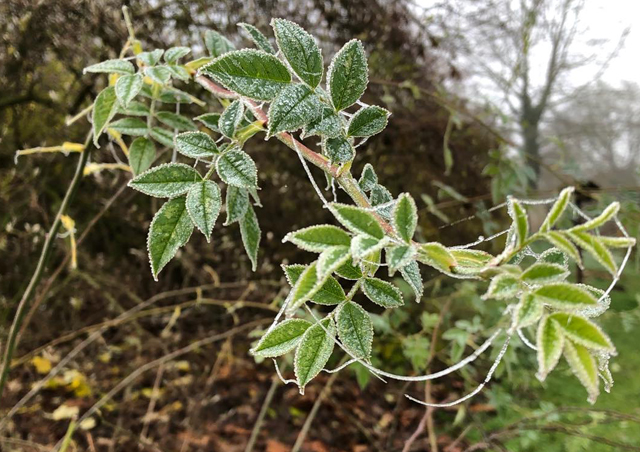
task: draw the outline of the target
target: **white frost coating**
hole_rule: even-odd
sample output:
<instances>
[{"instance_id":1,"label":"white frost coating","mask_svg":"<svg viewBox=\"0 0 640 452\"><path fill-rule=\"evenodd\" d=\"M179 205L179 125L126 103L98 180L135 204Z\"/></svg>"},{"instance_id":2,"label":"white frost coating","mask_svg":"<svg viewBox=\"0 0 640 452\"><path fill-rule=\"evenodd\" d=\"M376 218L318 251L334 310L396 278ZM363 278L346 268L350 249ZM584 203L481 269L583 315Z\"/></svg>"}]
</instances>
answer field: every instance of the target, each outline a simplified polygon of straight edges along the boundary
<instances>
[{"instance_id":1,"label":"white frost coating","mask_svg":"<svg viewBox=\"0 0 640 452\"><path fill-rule=\"evenodd\" d=\"M537 351L537 347L530 342L526 337L520 328L519 330L518 328L517 333L519 337L526 346L533 350Z\"/></svg>"},{"instance_id":2,"label":"white frost coating","mask_svg":"<svg viewBox=\"0 0 640 452\"><path fill-rule=\"evenodd\" d=\"M511 337L508 336L500 352L489 371L489 372L483 383L482 383L474 390L468 394L458 399L451 402L438 404L436 403L428 403L417 399L405 393L405 397L421 405L429 407L438 407L438 408L455 406L471 398L480 392L491 379L494 372L501 361L508 348Z\"/></svg>"}]
</instances>

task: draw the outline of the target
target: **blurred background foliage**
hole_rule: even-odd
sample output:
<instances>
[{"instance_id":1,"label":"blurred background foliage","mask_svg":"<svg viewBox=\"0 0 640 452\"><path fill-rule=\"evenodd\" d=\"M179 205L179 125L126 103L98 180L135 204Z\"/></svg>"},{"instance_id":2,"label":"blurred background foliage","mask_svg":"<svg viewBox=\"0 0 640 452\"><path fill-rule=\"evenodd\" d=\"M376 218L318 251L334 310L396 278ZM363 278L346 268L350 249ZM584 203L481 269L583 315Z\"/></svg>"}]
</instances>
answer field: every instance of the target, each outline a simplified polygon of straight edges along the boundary
<instances>
[{"instance_id":1,"label":"blurred background foliage","mask_svg":"<svg viewBox=\"0 0 640 452\"><path fill-rule=\"evenodd\" d=\"M326 59L352 37L362 40L369 56L370 82L364 101L387 107L393 114L386 130L359 149L354 174L370 161L391 193L409 192L421 203L420 238L454 246L504 229L506 212L486 212L508 195L547 196L561 185L577 184L580 207L593 212L614 199L623 202L623 224L638 238L638 169L639 165L638 86L630 83L618 89L597 83L551 112L538 131L539 152L532 160L511 128L527 129L514 111L488 106L457 90L467 76L451 53L465 51L454 24L408 0L215 0L120 1L114 0L3 0L0 5L0 341L4 340L13 313L73 171L74 155L46 154L15 158L15 150L85 140L86 121L65 127L65 120L87 107L106 82L105 77L83 76L84 66L117 56L128 35L120 9L127 4L135 19L136 32L146 48L193 47L195 57L203 53L203 31L215 29L240 46L249 44L235 24L245 21L268 33L271 17L284 17L300 24L318 38ZM144 246L148 224L159 203L125 188L130 175L122 171L102 171L85 177L70 209L79 236L77 269L72 269L64 258L71 252L69 239L59 238L22 338L8 388L0 401L1 415L97 325L158 294L155 307L106 331L13 418L6 433L6 450L37 450L33 444L50 446L67 432L68 417L60 414L60 407L86 409L135 368L193 341L263 317L261 309L243 308L242 301L261 303L268 309L282 300L285 284L279 263L308 261L309 257L280 241L289 230L332 220L314 194L298 161L282 144L254 139L249 149L260 170L262 208L257 209L264 235L258 272L252 274L236 229L217 228L211 244L195 236L154 284ZM301 398L293 388L278 386L255 450L289 451L325 382L330 388L302 446L304 451L425 450L604 451L640 448L638 408L640 359L634 333L640 326L638 263L636 253L612 297L613 305L602 321L620 351L612 366L617 385L592 408L566 366L541 385L535 377L535 356L517 340L498 369L495 380L481 395L456 408L426 411L403 398L402 393L444 402L466 393L484 379L490 359L430 385L381 384L357 365L333 377L324 376ZM76 450L244 450L274 372L269 362L257 364L245 353L253 337L245 333L199 350L144 375L119 394L73 438ZM399 373L423 372L448 366L478 347L502 312L502 304L480 300L485 287L426 274L428 284L423 302L376 316L374 364ZM583 277L603 289L609 283L595 265L588 265ZM92 155L95 162L112 162L113 147ZM215 105L185 107L190 115L221 109ZM211 101L201 89L186 85L182 88ZM498 251L500 243L488 243L487 251ZM452 225L447 224L474 215L472 220Z\"/></svg>"}]
</instances>

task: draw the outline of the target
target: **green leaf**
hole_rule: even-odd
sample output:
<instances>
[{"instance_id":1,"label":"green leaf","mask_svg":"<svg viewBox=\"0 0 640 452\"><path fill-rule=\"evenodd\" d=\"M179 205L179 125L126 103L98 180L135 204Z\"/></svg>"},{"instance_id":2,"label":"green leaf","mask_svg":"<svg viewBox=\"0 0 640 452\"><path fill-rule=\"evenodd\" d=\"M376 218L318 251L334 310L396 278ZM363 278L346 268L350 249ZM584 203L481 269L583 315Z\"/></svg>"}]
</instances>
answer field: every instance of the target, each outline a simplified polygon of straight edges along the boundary
<instances>
[{"instance_id":1,"label":"green leaf","mask_svg":"<svg viewBox=\"0 0 640 452\"><path fill-rule=\"evenodd\" d=\"M406 193L402 193L398 198L393 210L393 224L394 228L398 234L405 242L410 243L417 227L417 208L415 202L411 196Z\"/></svg>"},{"instance_id":2,"label":"green leaf","mask_svg":"<svg viewBox=\"0 0 640 452\"><path fill-rule=\"evenodd\" d=\"M224 224L226 226L240 220L245 214L250 204L249 197L247 191L244 189L233 186L228 186L226 194L226 206L227 218Z\"/></svg>"},{"instance_id":3,"label":"green leaf","mask_svg":"<svg viewBox=\"0 0 640 452\"><path fill-rule=\"evenodd\" d=\"M583 231L570 231L566 233L576 244L587 251L604 267L613 275L617 275L617 265L611 253L604 244L600 242L599 238Z\"/></svg>"},{"instance_id":4,"label":"green leaf","mask_svg":"<svg viewBox=\"0 0 640 452\"><path fill-rule=\"evenodd\" d=\"M155 281L159 273L164 267L175 255L178 249L186 244L192 234L193 228L193 224L190 219L186 208L184 195L173 199L166 202L155 215L151 223L147 240L147 244L152 272Z\"/></svg>"},{"instance_id":5,"label":"green leaf","mask_svg":"<svg viewBox=\"0 0 640 452\"><path fill-rule=\"evenodd\" d=\"M529 224L526 210L525 209L520 202L510 197L509 202L509 213L514 223L514 232L516 236L516 242L518 247L521 247L525 242L529 233Z\"/></svg>"},{"instance_id":6,"label":"green leaf","mask_svg":"<svg viewBox=\"0 0 640 452\"><path fill-rule=\"evenodd\" d=\"M172 112L166 111L161 111L156 114L157 119L162 123L173 129L180 131L196 131L197 129L196 125L189 119L181 115Z\"/></svg>"},{"instance_id":7,"label":"green leaf","mask_svg":"<svg viewBox=\"0 0 640 452\"><path fill-rule=\"evenodd\" d=\"M379 184L376 184L371 191L370 198L372 206L377 207L376 212L383 217L388 220L390 220L392 216L392 211L395 206L390 203L393 201L393 197L390 191L385 187ZM383 206L385 207L378 207Z\"/></svg>"},{"instance_id":8,"label":"green leaf","mask_svg":"<svg viewBox=\"0 0 640 452\"><path fill-rule=\"evenodd\" d=\"M252 206L249 205L245 214L240 221L240 228L243 244L246 252L252 264L252 271L256 272L257 266L258 254L261 237L261 231L256 214Z\"/></svg>"},{"instance_id":9,"label":"green leaf","mask_svg":"<svg viewBox=\"0 0 640 452\"><path fill-rule=\"evenodd\" d=\"M358 267L354 265L352 261L347 261L347 262L337 269L336 268L336 273L341 277L345 279L352 280L357 280L363 277L362 271Z\"/></svg>"},{"instance_id":10,"label":"green leaf","mask_svg":"<svg viewBox=\"0 0 640 452\"><path fill-rule=\"evenodd\" d=\"M401 292L397 287L390 283L376 278L366 278L362 285L362 289L365 295L373 302L385 308L394 308L404 305L404 303Z\"/></svg>"},{"instance_id":11,"label":"green leaf","mask_svg":"<svg viewBox=\"0 0 640 452\"><path fill-rule=\"evenodd\" d=\"M574 191L574 187L567 187L559 194L558 199L553 205L543 223L540 228L540 232L545 232L551 229L558 220L562 215L570 201L572 195Z\"/></svg>"},{"instance_id":12,"label":"green leaf","mask_svg":"<svg viewBox=\"0 0 640 452\"><path fill-rule=\"evenodd\" d=\"M567 338L590 349L606 351L610 353L615 353L615 347L607 335L597 326L586 318L574 314L557 312L548 317L556 322L559 327Z\"/></svg>"},{"instance_id":13,"label":"green leaf","mask_svg":"<svg viewBox=\"0 0 640 452\"><path fill-rule=\"evenodd\" d=\"M109 124L108 129L112 129L124 135L137 136L143 136L147 134L148 130L146 122L138 118L123 118Z\"/></svg>"},{"instance_id":14,"label":"green leaf","mask_svg":"<svg viewBox=\"0 0 640 452\"><path fill-rule=\"evenodd\" d=\"M208 134L201 132L186 132L177 135L175 139L178 152L188 157L198 159L212 157L219 153L216 143Z\"/></svg>"},{"instance_id":15,"label":"green leaf","mask_svg":"<svg viewBox=\"0 0 640 452\"><path fill-rule=\"evenodd\" d=\"M125 60L114 59L112 60L108 60L86 67L83 71L83 73L112 73L125 75L134 74L135 70L133 64Z\"/></svg>"},{"instance_id":16,"label":"green leaf","mask_svg":"<svg viewBox=\"0 0 640 452\"><path fill-rule=\"evenodd\" d=\"M561 265L548 263L536 263L527 268L521 275L521 280L530 285L544 285L553 282L564 280L570 273L567 268Z\"/></svg>"},{"instance_id":17,"label":"green leaf","mask_svg":"<svg viewBox=\"0 0 640 452\"><path fill-rule=\"evenodd\" d=\"M597 304L597 299L588 291L579 286L568 283L554 283L536 289L531 293L541 302L547 304L555 308L564 310L566 309L573 310L588 307Z\"/></svg>"},{"instance_id":18,"label":"green leaf","mask_svg":"<svg viewBox=\"0 0 640 452\"><path fill-rule=\"evenodd\" d=\"M538 372L536 376L540 381L544 381L546 377L553 369L557 364L562 353L564 342L564 336L557 322L553 321L547 316L540 321L537 332L537 348Z\"/></svg>"},{"instance_id":19,"label":"green leaf","mask_svg":"<svg viewBox=\"0 0 640 452\"><path fill-rule=\"evenodd\" d=\"M521 297L520 301L513 315L513 327L520 329L535 324L542 316L544 312L544 305L535 297L528 293L524 293Z\"/></svg>"},{"instance_id":20,"label":"green leaf","mask_svg":"<svg viewBox=\"0 0 640 452\"><path fill-rule=\"evenodd\" d=\"M452 268L456 266L457 264L456 260L448 249L439 243L435 242L426 243L418 246L417 260L422 263L430 266L444 273L450 273Z\"/></svg>"},{"instance_id":21,"label":"green leaf","mask_svg":"<svg viewBox=\"0 0 640 452\"><path fill-rule=\"evenodd\" d=\"M301 341L296 351L294 362L294 370L301 393L303 393L306 385L322 370L329 359L332 353L334 346L335 327L330 318L328 318L312 326L305 332Z\"/></svg>"},{"instance_id":22,"label":"green leaf","mask_svg":"<svg viewBox=\"0 0 640 452\"><path fill-rule=\"evenodd\" d=\"M449 251L456 261L457 265L454 269L456 273L463 274L476 274L482 272L490 261L494 258L494 256L486 252L480 250L466 249L450 249Z\"/></svg>"},{"instance_id":23,"label":"green leaf","mask_svg":"<svg viewBox=\"0 0 640 452\"><path fill-rule=\"evenodd\" d=\"M581 232L598 228L616 216L620 208L620 204L617 202L613 202L597 217L584 223L569 229L570 232Z\"/></svg>"},{"instance_id":24,"label":"green leaf","mask_svg":"<svg viewBox=\"0 0 640 452\"><path fill-rule=\"evenodd\" d=\"M379 269L382 257L382 249L376 249L376 250L362 257L363 258L359 261L359 265L363 273L366 277L373 276ZM388 243L384 243L385 247Z\"/></svg>"},{"instance_id":25,"label":"green leaf","mask_svg":"<svg viewBox=\"0 0 640 452\"><path fill-rule=\"evenodd\" d=\"M412 261L400 269L401 274L403 279L408 283L413 290L415 294L416 298L416 302L419 303L423 295L424 289L423 281L418 263L416 261Z\"/></svg>"},{"instance_id":26,"label":"green leaf","mask_svg":"<svg viewBox=\"0 0 640 452\"><path fill-rule=\"evenodd\" d=\"M147 66L155 66L160 60L164 52L162 49L156 49L149 52L143 52L137 55L137 59Z\"/></svg>"},{"instance_id":27,"label":"green leaf","mask_svg":"<svg viewBox=\"0 0 640 452\"><path fill-rule=\"evenodd\" d=\"M338 334L343 346L356 358L365 359L370 359L374 332L373 331L373 325L368 313L359 305L351 301L347 301L340 309L336 319Z\"/></svg>"},{"instance_id":28,"label":"green leaf","mask_svg":"<svg viewBox=\"0 0 640 452\"><path fill-rule=\"evenodd\" d=\"M92 113L93 133L93 141L95 146L99 148L98 139L109 123L117 111L117 97L115 93L115 87L109 86L99 93L95 100Z\"/></svg>"},{"instance_id":29,"label":"green leaf","mask_svg":"<svg viewBox=\"0 0 640 452\"><path fill-rule=\"evenodd\" d=\"M205 33L205 45L210 55L214 57L218 57L229 52L233 51L235 47L228 39L216 31L212 30L207 30Z\"/></svg>"},{"instance_id":30,"label":"green leaf","mask_svg":"<svg viewBox=\"0 0 640 452\"><path fill-rule=\"evenodd\" d=\"M257 47L261 50L271 54L276 54L276 51L269 41L267 37L258 30L255 26L245 23L239 23L238 26L245 30L249 36L251 40L255 43Z\"/></svg>"},{"instance_id":31,"label":"green leaf","mask_svg":"<svg viewBox=\"0 0 640 452\"><path fill-rule=\"evenodd\" d=\"M145 68L144 73L147 76L157 83L163 85L167 84L170 80L172 75L171 71L167 67L161 66L156 66L154 67L149 67Z\"/></svg>"},{"instance_id":32,"label":"green leaf","mask_svg":"<svg viewBox=\"0 0 640 452\"><path fill-rule=\"evenodd\" d=\"M137 74L133 75L125 75L118 78L115 85L115 92L119 102L125 109L129 104L137 95L140 91L143 85L143 78L141 74Z\"/></svg>"},{"instance_id":33,"label":"green leaf","mask_svg":"<svg viewBox=\"0 0 640 452\"><path fill-rule=\"evenodd\" d=\"M317 304L326 305L336 305L347 299L344 290L335 278L329 276L313 296L311 301ZM303 265L296 264L292 265L283 266L289 284L293 287L307 267Z\"/></svg>"},{"instance_id":34,"label":"green leaf","mask_svg":"<svg viewBox=\"0 0 640 452\"><path fill-rule=\"evenodd\" d=\"M378 178L372 165L368 163L366 163L362 171L361 176L358 182L360 187L363 191L368 192L372 190L378 183Z\"/></svg>"},{"instance_id":35,"label":"green leaf","mask_svg":"<svg viewBox=\"0 0 640 452\"><path fill-rule=\"evenodd\" d=\"M389 272L391 276L399 269L408 265L410 261L412 261L416 253L415 248L409 245L401 246L387 248L386 252L387 262L389 266Z\"/></svg>"},{"instance_id":36,"label":"green leaf","mask_svg":"<svg viewBox=\"0 0 640 452\"><path fill-rule=\"evenodd\" d=\"M149 135L158 142L163 145L169 148L174 148L174 135L173 131L167 130L160 127L154 127L149 131Z\"/></svg>"},{"instance_id":37,"label":"green leaf","mask_svg":"<svg viewBox=\"0 0 640 452\"><path fill-rule=\"evenodd\" d=\"M636 239L631 237L620 237L602 236L598 236L598 239L601 244L609 248L625 248L632 247L636 245Z\"/></svg>"},{"instance_id":38,"label":"green leaf","mask_svg":"<svg viewBox=\"0 0 640 452\"><path fill-rule=\"evenodd\" d=\"M495 276L491 281L487 291L482 298L487 299L491 298L498 299L507 299L515 297L521 289L520 282L516 276L506 273L502 273Z\"/></svg>"},{"instance_id":39,"label":"green leaf","mask_svg":"<svg viewBox=\"0 0 640 452\"><path fill-rule=\"evenodd\" d=\"M321 52L314 39L313 36L296 24L287 20L275 18L270 22L275 34L277 45L292 69L300 79L312 88L317 87L322 78L324 66Z\"/></svg>"},{"instance_id":40,"label":"green leaf","mask_svg":"<svg viewBox=\"0 0 640 452\"><path fill-rule=\"evenodd\" d=\"M323 251L320 255L317 262L317 270L319 278L323 279L327 276L332 274L335 270L343 265L346 261L350 260L350 250L348 246L334 246Z\"/></svg>"},{"instance_id":41,"label":"green leaf","mask_svg":"<svg viewBox=\"0 0 640 452\"><path fill-rule=\"evenodd\" d=\"M296 281L291 291L289 305L287 308L287 313L293 313L305 302L310 299L317 291L321 285L318 280L317 262L314 262L306 267L300 276Z\"/></svg>"},{"instance_id":42,"label":"green leaf","mask_svg":"<svg viewBox=\"0 0 640 452\"><path fill-rule=\"evenodd\" d=\"M329 138L335 138L342 134L343 128L342 119L329 107L323 105L321 113L303 127L302 139L313 136L319 136Z\"/></svg>"},{"instance_id":43,"label":"green leaf","mask_svg":"<svg viewBox=\"0 0 640 452\"><path fill-rule=\"evenodd\" d=\"M327 138L322 141L323 151L332 163L347 163L354 159L355 155L355 149L351 143L344 137L339 136L335 138Z\"/></svg>"},{"instance_id":44,"label":"green leaf","mask_svg":"<svg viewBox=\"0 0 640 452\"><path fill-rule=\"evenodd\" d=\"M276 97L282 89L291 82L291 75L283 64L273 55L258 50L247 49L228 53L216 59L199 70L200 72L210 76L225 87L241 95L257 100L270 101Z\"/></svg>"},{"instance_id":45,"label":"green leaf","mask_svg":"<svg viewBox=\"0 0 640 452\"><path fill-rule=\"evenodd\" d=\"M269 108L268 117L268 138L280 132L287 131L294 131L300 128L315 118L320 114L322 107L320 100L316 94L307 86L300 84L293 84L284 88L278 95Z\"/></svg>"},{"instance_id":46,"label":"green leaf","mask_svg":"<svg viewBox=\"0 0 640 452\"><path fill-rule=\"evenodd\" d=\"M190 166L179 163L169 163L157 166L139 175L130 181L128 185L133 188L147 195L162 198L172 198L184 194L194 185L202 181L202 178L198 172Z\"/></svg>"},{"instance_id":47,"label":"green leaf","mask_svg":"<svg viewBox=\"0 0 640 452\"><path fill-rule=\"evenodd\" d=\"M358 40L351 40L343 46L341 50L335 55L329 67L327 75L327 83L331 100L336 111L339 111L349 107L359 100L362 95L365 91L368 83L368 69L366 57L362 43Z\"/></svg>"},{"instance_id":48,"label":"green leaf","mask_svg":"<svg viewBox=\"0 0 640 452\"><path fill-rule=\"evenodd\" d=\"M572 371L588 392L588 400L592 405L597 399L599 392L598 369L595 360L587 348L579 344L567 341L564 350L564 355Z\"/></svg>"},{"instance_id":49,"label":"green leaf","mask_svg":"<svg viewBox=\"0 0 640 452\"><path fill-rule=\"evenodd\" d=\"M546 250L539 255L538 261L542 263L548 263L555 264L568 268L568 255L558 248L553 247Z\"/></svg>"},{"instance_id":50,"label":"green leaf","mask_svg":"<svg viewBox=\"0 0 640 452\"><path fill-rule=\"evenodd\" d=\"M207 113L194 118L194 120L200 121L206 127L211 130L215 132L220 132L219 125L219 119L221 115L218 113Z\"/></svg>"},{"instance_id":51,"label":"green leaf","mask_svg":"<svg viewBox=\"0 0 640 452\"><path fill-rule=\"evenodd\" d=\"M350 248L352 256L356 260L362 259L367 260L366 257L380 250L389 244L388 238L384 237L380 239L366 235L356 235L351 242Z\"/></svg>"},{"instance_id":52,"label":"green leaf","mask_svg":"<svg viewBox=\"0 0 640 452\"><path fill-rule=\"evenodd\" d=\"M233 138L234 134L244 115L244 104L239 100L234 100L225 110L220 117L218 123L220 131L222 134L229 138Z\"/></svg>"},{"instance_id":53,"label":"green leaf","mask_svg":"<svg viewBox=\"0 0 640 452\"><path fill-rule=\"evenodd\" d=\"M377 106L368 106L357 111L351 119L349 125L347 135L354 137L368 137L380 133L386 127L390 113L388 110Z\"/></svg>"},{"instance_id":54,"label":"green leaf","mask_svg":"<svg viewBox=\"0 0 640 452\"><path fill-rule=\"evenodd\" d=\"M303 250L320 253L331 247L338 246L349 246L351 242L351 238L344 230L332 225L317 225L298 230L290 233L285 236L283 241L288 241L294 244Z\"/></svg>"},{"instance_id":55,"label":"green leaf","mask_svg":"<svg viewBox=\"0 0 640 452\"><path fill-rule=\"evenodd\" d=\"M245 188L252 188L257 187L257 169L255 163L248 154L240 150L232 150L220 156L216 164L216 169L221 179L229 185Z\"/></svg>"},{"instance_id":56,"label":"green leaf","mask_svg":"<svg viewBox=\"0 0 640 452\"><path fill-rule=\"evenodd\" d=\"M170 64L173 64L190 53L191 49L187 47L179 46L170 48L165 52L164 57L165 61Z\"/></svg>"},{"instance_id":57,"label":"green leaf","mask_svg":"<svg viewBox=\"0 0 640 452\"><path fill-rule=\"evenodd\" d=\"M188 81L191 77L189 71L182 66L176 65L168 65L164 66L169 72L173 78L178 79L184 81Z\"/></svg>"},{"instance_id":58,"label":"green leaf","mask_svg":"<svg viewBox=\"0 0 640 452\"><path fill-rule=\"evenodd\" d=\"M147 170L152 164L156 156L156 151L155 146L151 140L143 137L138 137L130 145L128 158L129 160L129 164L132 169L134 176L136 176Z\"/></svg>"},{"instance_id":59,"label":"green leaf","mask_svg":"<svg viewBox=\"0 0 640 452\"><path fill-rule=\"evenodd\" d=\"M582 260L580 254L578 250L575 246L567 237L564 232L550 231L546 233L545 232L544 237L552 244L574 260L581 269L582 267Z\"/></svg>"},{"instance_id":60,"label":"green leaf","mask_svg":"<svg viewBox=\"0 0 640 452\"><path fill-rule=\"evenodd\" d=\"M382 239L385 235L382 228L374 216L369 212L360 208L355 206L336 203L331 203L331 211L341 224L354 233L359 234L364 234L369 235L375 238Z\"/></svg>"},{"instance_id":61,"label":"green leaf","mask_svg":"<svg viewBox=\"0 0 640 452\"><path fill-rule=\"evenodd\" d=\"M301 341L304 333L313 325L309 322L302 319L289 319L282 322L270 331L264 334L256 346L250 352L255 356L266 358L274 358L286 354L295 348Z\"/></svg>"},{"instance_id":62,"label":"green leaf","mask_svg":"<svg viewBox=\"0 0 640 452\"><path fill-rule=\"evenodd\" d=\"M203 180L202 182L194 185L189 189L186 200L186 204L187 210L194 224L205 236L209 243L210 237L221 208L221 195L219 187L214 182L207 180Z\"/></svg>"},{"instance_id":63,"label":"green leaf","mask_svg":"<svg viewBox=\"0 0 640 452\"><path fill-rule=\"evenodd\" d=\"M117 113L124 114L130 116L149 116L150 112L149 108L144 104L140 102L136 101L130 101L126 109L119 105Z\"/></svg>"}]
</instances>

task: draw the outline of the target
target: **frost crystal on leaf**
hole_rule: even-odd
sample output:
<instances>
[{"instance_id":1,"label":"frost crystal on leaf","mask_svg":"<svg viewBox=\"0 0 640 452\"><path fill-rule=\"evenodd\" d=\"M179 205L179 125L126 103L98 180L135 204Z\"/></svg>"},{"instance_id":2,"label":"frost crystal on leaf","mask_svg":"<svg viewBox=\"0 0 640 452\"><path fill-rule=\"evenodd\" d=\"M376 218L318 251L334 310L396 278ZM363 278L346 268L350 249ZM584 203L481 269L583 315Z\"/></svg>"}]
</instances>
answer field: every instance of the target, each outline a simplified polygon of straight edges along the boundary
<instances>
[{"instance_id":1,"label":"frost crystal on leaf","mask_svg":"<svg viewBox=\"0 0 640 452\"><path fill-rule=\"evenodd\" d=\"M335 55L329 67L327 75L327 82L331 99L336 112L342 110L354 104L362 95L365 91L368 83L368 69L366 57L362 43L358 40L351 40Z\"/></svg>"},{"instance_id":2,"label":"frost crystal on leaf","mask_svg":"<svg viewBox=\"0 0 640 452\"><path fill-rule=\"evenodd\" d=\"M307 86L300 84L294 84L283 89L270 106L268 115L269 119L269 127L268 138L282 131L295 131L317 117L320 113L322 105L317 95Z\"/></svg>"},{"instance_id":3,"label":"frost crystal on leaf","mask_svg":"<svg viewBox=\"0 0 640 452\"><path fill-rule=\"evenodd\" d=\"M239 150L230 150L219 157L216 167L218 174L225 183L238 187L249 188L257 187L257 169L255 163L248 154Z\"/></svg>"},{"instance_id":4,"label":"frost crystal on leaf","mask_svg":"<svg viewBox=\"0 0 640 452\"><path fill-rule=\"evenodd\" d=\"M288 20L273 18L271 24L274 30L278 47L291 67L298 77L312 88L315 88L321 81L324 68L321 52L313 37L298 25Z\"/></svg>"},{"instance_id":5,"label":"frost crystal on leaf","mask_svg":"<svg viewBox=\"0 0 640 452\"><path fill-rule=\"evenodd\" d=\"M129 186L137 190L150 196L165 198L172 198L184 194L195 184L203 180L198 172L188 165L176 163L170 163L157 166L137 176L129 182Z\"/></svg>"}]
</instances>

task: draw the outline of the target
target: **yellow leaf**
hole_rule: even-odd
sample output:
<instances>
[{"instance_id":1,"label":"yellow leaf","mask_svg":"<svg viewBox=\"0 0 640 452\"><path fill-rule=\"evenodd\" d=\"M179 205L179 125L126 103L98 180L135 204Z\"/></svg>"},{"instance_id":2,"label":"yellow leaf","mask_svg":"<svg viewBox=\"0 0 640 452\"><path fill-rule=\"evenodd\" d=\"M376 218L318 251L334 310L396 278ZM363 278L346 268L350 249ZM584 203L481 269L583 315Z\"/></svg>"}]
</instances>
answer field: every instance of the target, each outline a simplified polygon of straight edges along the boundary
<instances>
[{"instance_id":1,"label":"yellow leaf","mask_svg":"<svg viewBox=\"0 0 640 452\"><path fill-rule=\"evenodd\" d=\"M33 358L32 357L31 362L39 374L45 374L49 373L52 367L52 365L51 361L45 358L38 356L37 356Z\"/></svg>"},{"instance_id":2,"label":"yellow leaf","mask_svg":"<svg viewBox=\"0 0 640 452\"><path fill-rule=\"evenodd\" d=\"M89 417L83 421L79 424L79 427L84 430L89 430L95 427L96 426L96 422L94 418L93 417Z\"/></svg>"},{"instance_id":3,"label":"yellow leaf","mask_svg":"<svg viewBox=\"0 0 640 452\"><path fill-rule=\"evenodd\" d=\"M51 419L58 421L58 420L69 419L77 417L79 413L79 406L70 406L65 404L61 404L51 415Z\"/></svg>"}]
</instances>

